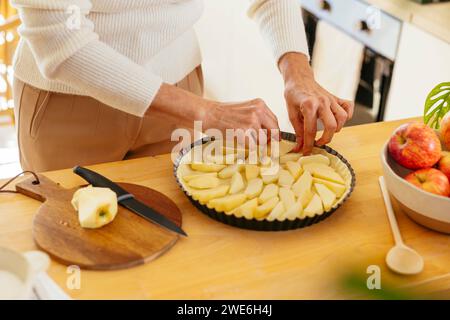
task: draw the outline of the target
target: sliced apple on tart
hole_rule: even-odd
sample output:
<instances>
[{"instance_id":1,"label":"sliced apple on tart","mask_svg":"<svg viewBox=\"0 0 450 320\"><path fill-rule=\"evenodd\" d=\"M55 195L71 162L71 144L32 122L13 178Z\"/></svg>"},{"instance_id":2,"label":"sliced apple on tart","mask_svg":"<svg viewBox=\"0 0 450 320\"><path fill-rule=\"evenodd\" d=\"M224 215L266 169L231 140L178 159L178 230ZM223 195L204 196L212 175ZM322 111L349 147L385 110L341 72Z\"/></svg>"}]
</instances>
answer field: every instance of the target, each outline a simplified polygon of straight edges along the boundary
<instances>
[{"instance_id":1,"label":"sliced apple on tart","mask_svg":"<svg viewBox=\"0 0 450 320\"><path fill-rule=\"evenodd\" d=\"M258 206L255 210L254 215L255 218L260 219L266 217L271 211L271 210L275 208L279 201L279 198L276 196L271 198L262 204Z\"/></svg>"},{"instance_id":2,"label":"sliced apple on tart","mask_svg":"<svg viewBox=\"0 0 450 320\"><path fill-rule=\"evenodd\" d=\"M217 211L222 212L230 211L243 204L247 198L245 194L241 193L239 194L227 195L227 196L219 198L215 198L209 201L207 205L209 208L213 208Z\"/></svg>"},{"instance_id":3,"label":"sliced apple on tart","mask_svg":"<svg viewBox=\"0 0 450 320\"><path fill-rule=\"evenodd\" d=\"M198 201L202 204L206 204L209 201L213 199L225 196L228 192L229 188L229 185L221 185L219 186L214 188L202 190L198 190L192 191L192 198Z\"/></svg>"},{"instance_id":4,"label":"sliced apple on tart","mask_svg":"<svg viewBox=\"0 0 450 320\"><path fill-rule=\"evenodd\" d=\"M179 176L182 183L194 199L211 209L231 215L251 219L275 221L302 219L322 214L329 211L341 201L350 187L349 174L338 158L331 154L325 155L323 150L314 149L312 155L304 156L300 153L292 153L295 143L281 141L279 155L263 156L257 151L240 150L246 159L239 158L237 149L225 148L208 157L208 163L189 163Z\"/></svg>"},{"instance_id":5,"label":"sliced apple on tart","mask_svg":"<svg viewBox=\"0 0 450 320\"><path fill-rule=\"evenodd\" d=\"M327 211L329 211L334 203L336 199L336 194L329 189L324 185L319 183L315 183L314 186L316 190L322 201L324 209Z\"/></svg>"}]
</instances>

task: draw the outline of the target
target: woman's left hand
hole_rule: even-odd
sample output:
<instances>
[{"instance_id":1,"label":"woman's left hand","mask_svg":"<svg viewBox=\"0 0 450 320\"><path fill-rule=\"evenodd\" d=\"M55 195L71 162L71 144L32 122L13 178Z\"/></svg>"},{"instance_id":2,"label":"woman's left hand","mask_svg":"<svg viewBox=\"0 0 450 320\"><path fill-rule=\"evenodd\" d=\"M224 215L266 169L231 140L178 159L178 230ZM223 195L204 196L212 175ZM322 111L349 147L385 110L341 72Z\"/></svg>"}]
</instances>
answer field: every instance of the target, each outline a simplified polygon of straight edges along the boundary
<instances>
[{"instance_id":1,"label":"woman's left hand","mask_svg":"<svg viewBox=\"0 0 450 320\"><path fill-rule=\"evenodd\" d=\"M335 133L340 131L347 120L352 118L354 106L353 102L341 99L328 92L317 83L314 78L313 73L306 56L300 53L287 53L279 60L279 67L285 82L285 96L289 118L294 128L297 139L297 147L293 150L298 151L302 150L303 154L309 154L312 150L315 142L318 145L323 145L329 143ZM317 122L318 118L324 124L324 130L322 135L316 142Z\"/></svg>"}]
</instances>

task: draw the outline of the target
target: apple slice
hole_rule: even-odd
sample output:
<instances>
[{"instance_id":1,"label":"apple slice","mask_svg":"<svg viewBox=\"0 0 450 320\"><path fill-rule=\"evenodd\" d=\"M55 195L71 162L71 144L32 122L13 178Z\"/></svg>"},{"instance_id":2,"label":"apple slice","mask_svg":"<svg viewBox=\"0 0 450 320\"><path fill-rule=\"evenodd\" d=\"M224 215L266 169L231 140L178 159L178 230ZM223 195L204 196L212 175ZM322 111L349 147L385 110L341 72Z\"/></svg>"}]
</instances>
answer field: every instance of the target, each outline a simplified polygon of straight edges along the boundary
<instances>
[{"instance_id":1,"label":"apple slice","mask_svg":"<svg viewBox=\"0 0 450 320\"><path fill-rule=\"evenodd\" d=\"M264 157L259 157L258 160L259 165L264 168L269 168L273 166L274 166L273 163L272 158L268 156L262 156Z\"/></svg>"},{"instance_id":2,"label":"apple slice","mask_svg":"<svg viewBox=\"0 0 450 320\"><path fill-rule=\"evenodd\" d=\"M330 160L327 156L320 154L314 154L316 155L304 156L302 157L297 161L302 165L313 163L320 163L325 165L328 166L330 165Z\"/></svg>"},{"instance_id":3,"label":"apple slice","mask_svg":"<svg viewBox=\"0 0 450 320\"><path fill-rule=\"evenodd\" d=\"M275 155L278 153L271 149L274 148L278 146L279 150L278 155L280 157L285 155L292 151L296 145L296 143L291 141L286 140L282 140L277 143L271 144L270 149L269 147L270 155Z\"/></svg>"},{"instance_id":4,"label":"apple slice","mask_svg":"<svg viewBox=\"0 0 450 320\"><path fill-rule=\"evenodd\" d=\"M277 204L271 211L267 218L267 220L272 221L280 217L282 217L285 211L285 207L283 203L281 201L277 203Z\"/></svg>"},{"instance_id":5,"label":"apple slice","mask_svg":"<svg viewBox=\"0 0 450 320\"><path fill-rule=\"evenodd\" d=\"M282 156L280 156L280 164L284 164L288 162L289 161L295 161L299 160L299 159L302 155L299 153L289 153Z\"/></svg>"},{"instance_id":6,"label":"apple slice","mask_svg":"<svg viewBox=\"0 0 450 320\"><path fill-rule=\"evenodd\" d=\"M216 187L220 184L220 180L217 177L205 175L200 175L200 176L194 179L192 179L188 182L187 183L190 187L198 189L208 189Z\"/></svg>"},{"instance_id":7,"label":"apple slice","mask_svg":"<svg viewBox=\"0 0 450 320\"><path fill-rule=\"evenodd\" d=\"M279 186L284 187L292 187L290 186L294 183L294 179L288 170L283 169L279 171L281 172L280 173L278 181Z\"/></svg>"},{"instance_id":8,"label":"apple slice","mask_svg":"<svg viewBox=\"0 0 450 320\"><path fill-rule=\"evenodd\" d=\"M286 209L285 213L284 213L283 217L290 220L293 220L297 218L301 217L303 210L302 204L298 201L293 204L293 205Z\"/></svg>"},{"instance_id":9,"label":"apple slice","mask_svg":"<svg viewBox=\"0 0 450 320\"><path fill-rule=\"evenodd\" d=\"M286 162L286 167L291 174L296 181L303 172L303 170L301 166L298 162L294 161L290 161Z\"/></svg>"},{"instance_id":10,"label":"apple slice","mask_svg":"<svg viewBox=\"0 0 450 320\"><path fill-rule=\"evenodd\" d=\"M244 181L241 174L238 172L236 172L233 176L231 180L229 193L232 194L238 193L239 191L243 190L245 186Z\"/></svg>"},{"instance_id":11,"label":"apple slice","mask_svg":"<svg viewBox=\"0 0 450 320\"><path fill-rule=\"evenodd\" d=\"M259 175L260 170L258 166L254 164L246 164L245 167L245 174L247 181L249 181L258 177Z\"/></svg>"},{"instance_id":12,"label":"apple slice","mask_svg":"<svg viewBox=\"0 0 450 320\"><path fill-rule=\"evenodd\" d=\"M260 219L263 218L268 215L271 210L275 208L275 207L279 201L279 198L277 197L272 197L264 203L256 208L254 212L254 216L256 219Z\"/></svg>"},{"instance_id":13,"label":"apple slice","mask_svg":"<svg viewBox=\"0 0 450 320\"><path fill-rule=\"evenodd\" d=\"M295 198L295 196L292 190L288 188L284 187L283 187L279 189L279 193L280 201L283 202L285 208L287 209L294 205L296 201Z\"/></svg>"},{"instance_id":14,"label":"apple slice","mask_svg":"<svg viewBox=\"0 0 450 320\"><path fill-rule=\"evenodd\" d=\"M206 172L217 172L225 168L225 165L220 164L208 163L192 163L191 166L192 169L197 171Z\"/></svg>"},{"instance_id":15,"label":"apple slice","mask_svg":"<svg viewBox=\"0 0 450 320\"><path fill-rule=\"evenodd\" d=\"M246 202L234 210L234 214L238 217L242 217L242 216L248 219L252 219L254 215L255 210L258 206L258 202L256 198L255 198Z\"/></svg>"},{"instance_id":16,"label":"apple slice","mask_svg":"<svg viewBox=\"0 0 450 320\"><path fill-rule=\"evenodd\" d=\"M192 192L192 198L198 201L202 204L206 204L209 201L213 199L225 196L228 193L229 187L228 185L220 185L219 187L203 190L196 190Z\"/></svg>"},{"instance_id":17,"label":"apple slice","mask_svg":"<svg viewBox=\"0 0 450 320\"><path fill-rule=\"evenodd\" d=\"M78 211L78 220L82 228L99 228L113 221L118 211L117 198L116 193L110 189L106 188L88 186L78 189L74 194L71 203L74 209Z\"/></svg>"},{"instance_id":18,"label":"apple slice","mask_svg":"<svg viewBox=\"0 0 450 320\"><path fill-rule=\"evenodd\" d=\"M223 155L221 154L207 157L207 163L224 164L233 164L236 162L237 158L237 154L231 153L229 154Z\"/></svg>"},{"instance_id":19,"label":"apple slice","mask_svg":"<svg viewBox=\"0 0 450 320\"><path fill-rule=\"evenodd\" d=\"M211 200L207 203L208 208L214 208L216 211L223 212L231 211L245 202L246 198L246 195L242 193L238 194L236 194L225 196L226 197L216 198Z\"/></svg>"},{"instance_id":20,"label":"apple slice","mask_svg":"<svg viewBox=\"0 0 450 320\"><path fill-rule=\"evenodd\" d=\"M263 179L264 184L268 184L275 183L277 182L280 174L280 168L275 166L271 167L266 167L268 168L263 167L260 169L261 175L262 181Z\"/></svg>"},{"instance_id":21,"label":"apple slice","mask_svg":"<svg viewBox=\"0 0 450 320\"><path fill-rule=\"evenodd\" d=\"M248 182L247 186L244 192L250 200L251 199L252 199L258 196L259 196L262 191L263 187L263 183L262 179L258 178L256 178L249 181Z\"/></svg>"},{"instance_id":22,"label":"apple slice","mask_svg":"<svg viewBox=\"0 0 450 320\"><path fill-rule=\"evenodd\" d=\"M193 174L187 175L182 177L185 182L189 182L190 180L195 179L201 176L208 176L217 177L217 172L204 173L200 173L198 172Z\"/></svg>"},{"instance_id":23,"label":"apple slice","mask_svg":"<svg viewBox=\"0 0 450 320\"><path fill-rule=\"evenodd\" d=\"M303 165L303 169L306 170L310 171L311 173L316 169L318 168L319 170L321 169L326 170L333 171L335 170L331 167L322 163L308 163Z\"/></svg>"},{"instance_id":24,"label":"apple slice","mask_svg":"<svg viewBox=\"0 0 450 320\"><path fill-rule=\"evenodd\" d=\"M314 185L316 190L322 201L324 209L327 211L330 210L333 204L336 199L336 194L329 189L324 185L323 184L315 183Z\"/></svg>"},{"instance_id":25,"label":"apple slice","mask_svg":"<svg viewBox=\"0 0 450 320\"><path fill-rule=\"evenodd\" d=\"M236 173L241 171L243 167L243 164L241 164L235 163L237 164L230 165L221 170L218 174L218 177L222 179L227 179L231 177Z\"/></svg>"},{"instance_id":26,"label":"apple slice","mask_svg":"<svg viewBox=\"0 0 450 320\"><path fill-rule=\"evenodd\" d=\"M314 194L311 190L310 188L299 195L297 200L301 203L302 207L304 208L308 205L312 198Z\"/></svg>"},{"instance_id":27,"label":"apple slice","mask_svg":"<svg viewBox=\"0 0 450 320\"><path fill-rule=\"evenodd\" d=\"M347 189L347 188L345 185L339 184L336 183L331 181L313 177L313 182L322 184L328 187L329 189L335 193L338 198L339 198L344 194Z\"/></svg>"},{"instance_id":28,"label":"apple slice","mask_svg":"<svg viewBox=\"0 0 450 320\"><path fill-rule=\"evenodd\" d=\"M324 169L320 167L317 167L312 170L312 175L317 178L319 178L331 181L340 184L345 185L345 181L343 179L338 173L333 170Z\"/></svg>"},{"instance_id":29,"label":"apple slice","mask_svg":"<svg viewBox=\"0 0 450 320\"><path fill-rule=\"evenodd\" d=\"M278 195L279 187L275 184L269 184L265 186L262 192L259 196L258 202L261 204Z\"/></svg>"},{"instance_id":30,"label":"apple slice","mask_svg":"<svg viewBox=\"0 0 450 320\"><path fill-rule=\"evenodd\" d=\"M299 197L304 193L310 190L312 185L312 177L310 172L308 171L304 171L304 172L298 180L294 184L292 187L292 190L297 197Z\"/></svg>"},{"instance_id":31,"label":"apple slice","mask_svg":"<svg viewBox=\"0 0 450 320\"><path fill-rule=\"evenodd\" d=\"M323 208L321 198L316 194L314 194L311 200L303 212L303 216L312 217L313 217L318 214L320 214L319 215L323 213Z\"/></svg>"}]
</instances>

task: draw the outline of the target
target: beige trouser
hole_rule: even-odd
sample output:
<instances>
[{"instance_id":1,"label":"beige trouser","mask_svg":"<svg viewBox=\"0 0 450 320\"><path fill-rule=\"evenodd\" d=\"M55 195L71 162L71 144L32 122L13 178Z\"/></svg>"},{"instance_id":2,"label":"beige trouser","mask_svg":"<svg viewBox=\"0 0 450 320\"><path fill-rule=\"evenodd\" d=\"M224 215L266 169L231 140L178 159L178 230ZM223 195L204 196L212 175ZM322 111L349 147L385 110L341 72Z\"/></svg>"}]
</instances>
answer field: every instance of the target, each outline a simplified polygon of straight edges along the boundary
<instances>
[{"instance_id":1,"label":"beige trouser","mask_svg":"<svg viewBox=\"0 0 450 320\"><path fill-rule=\"evenodd\" d=\"M150 111L148 115L141 118L118 110L108 106L91 97L57 93L41 90L31 86L15 78L14 83L14 98L16 118L18 122L18 137L21 165L24 170L45 171L72 167L76 165L86 165L165 153L169 152L176 143L170 141L171 132L177 128L177 124L169 121L161 114ZM203 78L200 66L175 85L198 95L203 94Z\"/></svg>"}]
</instances>

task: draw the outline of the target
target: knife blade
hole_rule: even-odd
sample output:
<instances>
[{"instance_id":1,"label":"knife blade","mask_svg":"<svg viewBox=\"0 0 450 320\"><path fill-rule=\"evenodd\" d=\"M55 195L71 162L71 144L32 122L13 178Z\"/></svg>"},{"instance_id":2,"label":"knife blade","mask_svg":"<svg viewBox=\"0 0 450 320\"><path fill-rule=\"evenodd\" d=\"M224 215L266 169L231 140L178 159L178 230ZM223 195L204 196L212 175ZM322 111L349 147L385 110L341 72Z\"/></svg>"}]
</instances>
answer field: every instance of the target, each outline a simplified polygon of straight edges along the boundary
<instances>
[{"instance_id":1,"label":"knife blade","mask_svg":"<svg viewBox=\"0 0 450 320\"><path fill-rule=\"evenodd\" d=\"M72 169L74 173L80 176L95 187L102 187L109 188L116 193L118 198L122 197L124 199L119 201L119 204L144 218L161 226L169 230L185 236L188 236L180 227L164 216L133 197L129 197L129 192L107 178L87 168L77 166Z\"/></svg>"}]
</instances>

